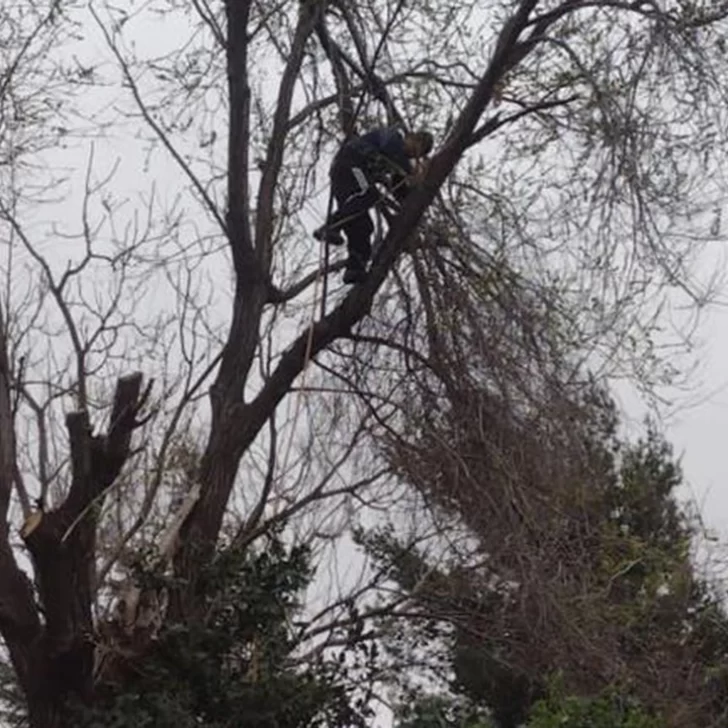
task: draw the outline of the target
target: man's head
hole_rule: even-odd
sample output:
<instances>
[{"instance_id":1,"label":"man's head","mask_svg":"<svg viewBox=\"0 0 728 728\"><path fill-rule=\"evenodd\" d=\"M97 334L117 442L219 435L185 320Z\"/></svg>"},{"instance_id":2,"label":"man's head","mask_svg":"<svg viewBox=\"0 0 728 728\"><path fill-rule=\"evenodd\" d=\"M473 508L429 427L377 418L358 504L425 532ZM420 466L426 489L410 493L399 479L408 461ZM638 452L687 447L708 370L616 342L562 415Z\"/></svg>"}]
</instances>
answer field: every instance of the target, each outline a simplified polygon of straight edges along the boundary
<instances>
[{"instance_id":1,"label":"man's head","mask_svg":"<svg viewBox=\"0 0 728 728\"><path fill-rule=\"evenodd\" d=\"M426 131L408 132L404 137L404 146L405 152L409 158L417 158L426 156L432 149L434 142L433 135Z\"/></svg>"}]
</instances>

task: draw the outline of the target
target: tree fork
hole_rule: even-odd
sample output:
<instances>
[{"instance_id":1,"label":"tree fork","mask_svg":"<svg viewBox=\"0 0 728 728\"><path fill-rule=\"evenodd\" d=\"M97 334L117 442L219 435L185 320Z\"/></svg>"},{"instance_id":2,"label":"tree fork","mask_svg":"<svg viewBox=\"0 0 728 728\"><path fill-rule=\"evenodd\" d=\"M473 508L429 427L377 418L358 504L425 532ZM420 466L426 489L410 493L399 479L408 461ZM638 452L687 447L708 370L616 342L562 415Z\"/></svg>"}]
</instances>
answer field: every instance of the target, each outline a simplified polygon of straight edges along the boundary
<instances>
[{"instance_id":1,"label":"tree fork","mask_svg":"<svg viewBox=\"0 0 728 728\"><path fill-rule=\"evenodd\" d=\"M96 528L105 493L116 479L129 456L132 432L141 425L137 415L148 399L152 382L142 391L142 374L136 373L118 379L108 431L102 435L93 435L87 411L70 412L66 421L70 442L72 477L68 495L59 507L47 513L36 513L25 522L21 535L32 557L42 607L36 606L28 579L18 567L10 550L6 528L0 547L0 627L28 700L31 728L63 728L69 724L68 712L71 700L90 701L93 689L94 629L91 604L95 590L95 552Z\"/></svg>"}]
</instances>

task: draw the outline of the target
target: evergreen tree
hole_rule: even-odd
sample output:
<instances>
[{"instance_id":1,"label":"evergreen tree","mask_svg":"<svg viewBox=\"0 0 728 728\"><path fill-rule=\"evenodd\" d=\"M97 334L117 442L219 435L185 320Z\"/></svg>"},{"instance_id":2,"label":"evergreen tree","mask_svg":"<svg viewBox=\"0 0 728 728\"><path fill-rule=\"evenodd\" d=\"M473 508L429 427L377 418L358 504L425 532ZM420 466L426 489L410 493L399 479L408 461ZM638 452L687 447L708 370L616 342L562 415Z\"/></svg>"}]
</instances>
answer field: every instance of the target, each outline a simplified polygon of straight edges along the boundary
<instances>
[{"instance_id":1,"label":"evergreen tree","mask_svg":"<svg viewBox=\"0 0 728 728\"><path fill-rule=\"evenodd\" d=\"M696 573L690 558L695 525L675 498L683 477L668 445L653 429L635 445L622 444L615 438L612 417L600 440L587 431L583 433L593 468L581 470L585 479L551 483L551 494L541 500L538 484L520 480L519 499L505 506L488 495L498 490L492 478L479 480L478 474L488 471L493 457L491 432L479 448L472 441L455 454L469 474L449 472L450 481L443 481L449 458L425 434L428 469L412 458L411 484L427 494L440 510L468 525L471 538L479 544L468 559L451 559L447 568L434 563L387 531L361 535L362 540L409 597L421 623L392 624L388 646L395 664L412 655L442 653L445 657L439 667L434 658L419 663L417 669L448 687L436 700L452 714L441 719L441 725L463 725L461 701L472 711L488 714L499 728L514 728L527 722L536 728L554 725L585 726L713 726L727 715L728 693L724 667L728 653L728 622L711 584ZM519 535L497 548L501 532L498 521L488 530L489 502L504 515L510 507L522 517L535 505L526 499L536 499L540 521L527 523ZM427 725L434 697L404 681L405 706L416 705L417 725ZM455 438L441 430L436 437L442 443L453 443ZM479 515L473 513L476 493L484 504ZM412 715L400 724L411 725ZM513 565L523 564L520 575ZM532 431L526 442L535 442Z\"/></svg>"}]
</instances>

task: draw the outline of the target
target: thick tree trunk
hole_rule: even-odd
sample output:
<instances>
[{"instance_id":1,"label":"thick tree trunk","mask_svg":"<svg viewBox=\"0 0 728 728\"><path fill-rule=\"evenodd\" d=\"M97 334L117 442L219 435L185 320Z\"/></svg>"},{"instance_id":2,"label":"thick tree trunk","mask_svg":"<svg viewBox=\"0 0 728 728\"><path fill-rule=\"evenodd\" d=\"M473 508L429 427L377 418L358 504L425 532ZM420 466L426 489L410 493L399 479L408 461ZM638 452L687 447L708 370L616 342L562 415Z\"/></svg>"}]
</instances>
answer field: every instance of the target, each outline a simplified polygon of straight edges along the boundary
<instances>
[{"instance_id":1,"label":"thick tree trunk","mask_svg":"<svg viewBox=\"0 0 728 728\"><path fill-rule=\"evenodd\" d=\"M45 636L32 652L34 658L31 683L26 692L30 724L31 728L73 728L77 723L71 712L75 704L89 704L92 697L93 652L94 648L91 638L76 634L71 643L63 645L55 644Z\"/></svg>"},{"instance_id":2,"label":"thick tree trunk","mask_svg":"<svg viewBox=\"0 0 728 728\"><path fill-rule=\"evenodd\" d=\"M93 692L94 632L92 605L96 587L94 580L96 525L105 492L113 483L129 455L131 435L137 424L136 416L149 391L141 392L141 374L120 378L117 384L108 434L92 436L88 415L85 411L70 413L67 418L71 454L72 480L67 499L55 511L34 514L25 524L21 533L32 558L41 605L42 621L30 581L18 567L9 544L7 525L0 529L0 629L27 700L31 728L71 728L74 724L69 712L74 703L89 703Z\"/></svg>"},{"instance_id":3,"label":"thick tree trunk","mask_svg":"<svg viewBox=\"0 0 728 728\"><path fill-rule=\"evenodd\" d=\"M38 693L34 693L31 699L29 697L29 720L31 728L65 728L66 721L63 714L63 700L61 696L55 696L55 698L49 695L42 695Z\"/></svg>"}]
</instances>

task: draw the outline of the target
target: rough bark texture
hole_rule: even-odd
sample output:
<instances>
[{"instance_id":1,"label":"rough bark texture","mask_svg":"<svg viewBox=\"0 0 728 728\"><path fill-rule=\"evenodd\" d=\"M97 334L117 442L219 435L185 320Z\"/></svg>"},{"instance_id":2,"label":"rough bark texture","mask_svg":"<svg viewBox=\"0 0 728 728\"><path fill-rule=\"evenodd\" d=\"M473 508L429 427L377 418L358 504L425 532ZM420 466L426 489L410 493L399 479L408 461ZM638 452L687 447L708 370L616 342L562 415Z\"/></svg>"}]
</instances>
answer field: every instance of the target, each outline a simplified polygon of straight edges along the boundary
<instances>
[{"instance_id":1,"label":"rough bark texture","mask_svg":"<svg viewBox=\"0 0 728 728\"><path fill-rule=\"evenodd\" d=\"M59 507L47 513L34 515L34 522L28 521L22 534L33 562L40 606L36 606L33 590L27 577L19 568L9 547L5 525L0 551L0 582L3 598L0 602L0 628L28 701L31 723L34 728L51 728L67 725L66 711L71 700L87 701L91 698L94 650L94 630L92 611L97 516L106 491L114 482L129 455L131 436L136 424L136 415L145 398L141 388L142 378L138 373L118 380L108 432L93 436L87 411L73 412L67 418L71 454L72 480L67 497Z\"/></svg>"}]
</instances>

